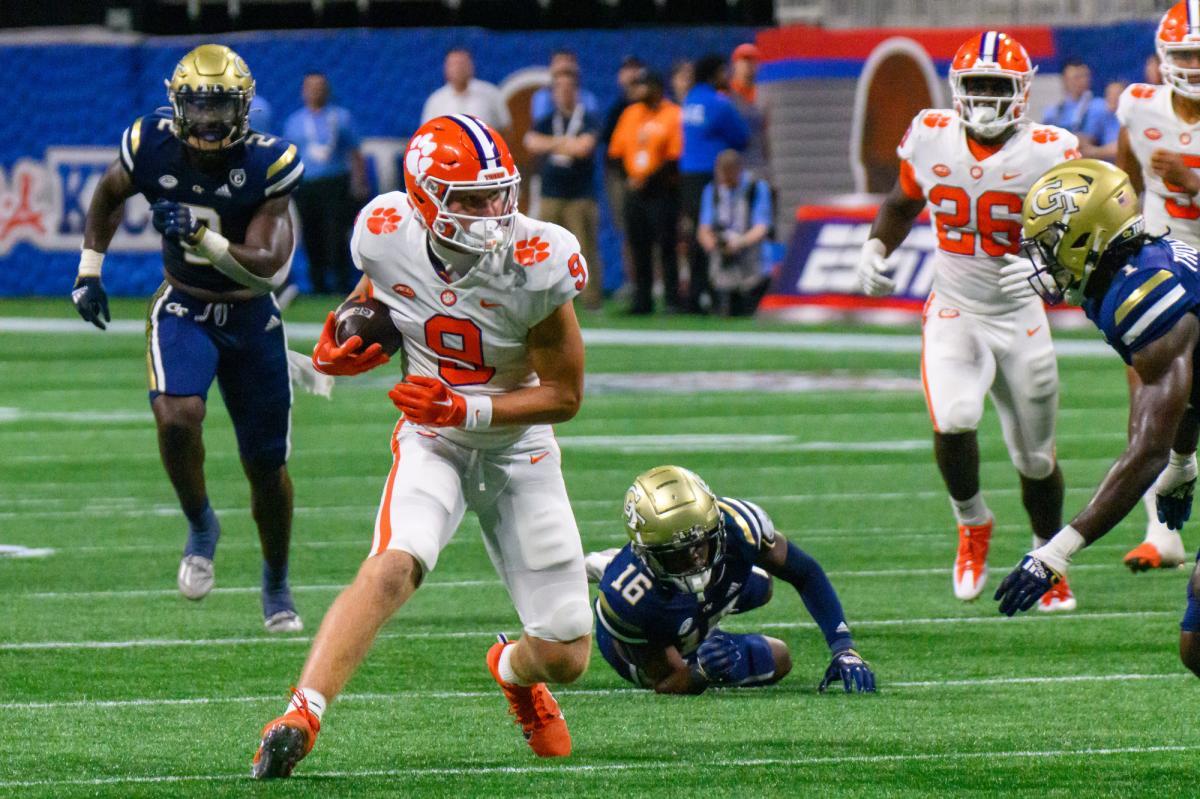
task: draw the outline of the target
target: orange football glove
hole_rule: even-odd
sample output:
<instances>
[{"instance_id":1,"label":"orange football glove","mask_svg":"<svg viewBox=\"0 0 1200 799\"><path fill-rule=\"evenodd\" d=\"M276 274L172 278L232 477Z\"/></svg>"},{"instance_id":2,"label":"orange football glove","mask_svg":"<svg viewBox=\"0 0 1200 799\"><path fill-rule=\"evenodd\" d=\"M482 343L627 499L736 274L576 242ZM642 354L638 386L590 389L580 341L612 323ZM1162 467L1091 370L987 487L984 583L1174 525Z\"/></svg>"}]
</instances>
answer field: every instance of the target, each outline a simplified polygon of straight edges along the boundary
<instances>
[{"instance_id":1,"label":"orange football glove","mask_svg":"<svg viewBox=\"0 0 1200 799\"><path fill-rule=\"evenodd\" d=\"M355 352L363 343L360 336L352 336L339 347L335 340L335 313L329 312L323 329L313 352L312 360L316 370L327 375L344 376L357 375L387 363L389 359L379 343L373 343L361 352Z\"/></svg>"},{"instance_id":2,"label":"orange football glove","mask_svg":"<svg viewBox=\"0 0 1200 799\"><path fill-rule=\"evenodd\" d=\"M409 375L405 381L398 384L387 394L408 420L416 424L437 427L456 427L462 425L466 418L466 401L463 396L453 391L438 379L419 375Z\"/></svg>"}]
</instances>

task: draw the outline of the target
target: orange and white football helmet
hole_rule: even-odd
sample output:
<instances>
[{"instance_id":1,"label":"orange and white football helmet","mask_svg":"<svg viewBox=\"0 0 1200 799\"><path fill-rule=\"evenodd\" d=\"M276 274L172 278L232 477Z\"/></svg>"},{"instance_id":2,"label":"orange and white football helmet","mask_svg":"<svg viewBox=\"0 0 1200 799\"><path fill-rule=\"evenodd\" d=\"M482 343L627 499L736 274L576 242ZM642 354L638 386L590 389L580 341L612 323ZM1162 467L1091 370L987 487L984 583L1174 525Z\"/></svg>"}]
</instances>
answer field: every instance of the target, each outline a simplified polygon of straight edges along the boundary
<instances>
[{"instance_id":1,"label":"orange and white football helmet","mask_svg":"<svg viewBox=\"0 0 1200 799\"><path fill-rule=\"evenodd\" d=\"M1200 99L1200 20L1200 0L1180 0L1163 16L1156 33L1156 50L1160 59L1160 71L1165 83L1181 95L1190 99ZM1188 61L1194 66L1181 66L1176 61L1185 53L1192 56Z\"/></svg>"},{"instance_id":2,"label":"orange and white football helmet","mask_svg":"<svg viewBox=\"0 0 1200 799\"><path fill-rule=\"evenodd\" d=\"M988 139L997 136L1018 122L1027 107L1029 91L1036 70L1023 46L1011 36L999 31L986 31L964 42L957 51L950 68L949 77L955 108L967 128ZM981 93L978 87L972 88L970 81L981 78L1000 78L1008 81L1011 88L1002 93Z\"/></svg>"},{"instance_id":3,"label":"orange and white football helmet","mask_svg":"<svg viewBox=\"0 0 1200 799\"><path fill-rule=\"evenodd\" d=\"M450 247L481 255L507 246L511 243L515 227L520 176L508 146L497 132L481 120L463 113L430 119L412 135L404 160L404 181L409 201L433 237ZM457 198L468 193L477 198L482 193L488 195L489 213L476 215L451 209Z\"/></svg>"}]
</instances>

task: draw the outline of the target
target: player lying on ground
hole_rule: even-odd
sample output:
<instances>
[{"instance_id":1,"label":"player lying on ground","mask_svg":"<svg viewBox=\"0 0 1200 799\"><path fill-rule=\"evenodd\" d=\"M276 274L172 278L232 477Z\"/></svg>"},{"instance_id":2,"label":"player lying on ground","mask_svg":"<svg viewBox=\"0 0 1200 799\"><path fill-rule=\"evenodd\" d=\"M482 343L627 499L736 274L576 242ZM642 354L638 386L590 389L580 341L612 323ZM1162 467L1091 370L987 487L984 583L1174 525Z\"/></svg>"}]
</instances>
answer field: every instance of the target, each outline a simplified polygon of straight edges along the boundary
<instances>
[{"instance_id":1,"label":"player lying on ground","mask_svg":"<svg viewBox=\"0 0 1200 799\"><path fill-rule=\"evenodd\" d=\"M744 500L716 497L696 474L676 466L659 466L638 476L626 495L624 513L629 545L587 555L588 578L600 584L595 606L597 643L604 658L625 679L659 693L697 694L712 686L757 686L775 683L787 675L793 665L785 642L759 634L734 634L718 629L721 618L767 605L773 594L772 576L794 586L824 635L834 656L819 685L820 692L839 678L846 692L874 692L876 676L857 652L836 593L817 561L775 531L772 521L759 506Z\"/></svg>"},{"instance_id":2,"label":"player lying on ground","mask_svg":"<svg viewBox=\"0 0 1200 799\"><path fill-rule=\"evenodd\" d=\"M1037 546L1062 526L1063 476L1056 459L1054 434L1058 399L1058 371L1050 330L1042 304L1028 297L1013 299L998 284L1000 268L1018 252L1022 200L1031 183L1050 166L1078 155L1076 136L1060 128L1031 124L1024 115L1035 69L1022 45L1003 32L987 31L966 41L958 50L949 69L955 109L927 109L916 115L897 150L901 163L900 179L878 213L857 268L864 292L873 297L893 293L897 283L884 259L899 247L926 205L938 240L932 289L923 313L921 375L934 435L935 459L946 486L957 525L958 544L952 577L955 597L974 601L982 592L988 576L987 557L995 519L982 494L977 431L988 395L995 406L1011 461L1019 474L1022 499ZM1039 611L1069 611L1077 603L1065 580L1043 598Z\"/></svg>"},{"instance_id":3,"label":"player lying on ground","mask_svg":"<svg viewBox=\"0 0 1200 799\"><path fill-rule=\"evenodd\" d=\"M1181 0L1163 15L1154 39L1165 85L1130 84L1121 95L1116 114L1121 124L1116 165L1127 173L1133 188L1141 197L1147 234L1164 235L1200 248L1200 209L1196 197L1200 192L1200 177L1195 170L1200 164L1200 136L1194 133L1200 118L1200 17L1193 0ZM1180 533L1167 527L1164 514L1157 512L1153 491L1144 496L1147 512L1147 525L1144 541L1125 555L1124 563L1135 572L1153 568L1172 568L1186 561L1186 552ZM1137 371L1128 369L1131 400L1138 383Z\"/></svg>"},{"instance_id":4,"label":"player lying on ground","mask_svg":"<svg viewBox=\"0 0 1200 799\"><path fill-rule=\"evenodd\" d=\"M1081 307L1125 362L1137 371L1140 381L1130 406L1129 443L1085 509L1047 543L1029 552L995 592L1002 614L1011 615L1029 608L1066 575L1072 555L1116 527L1153 485L1159 509L1172 529L1179 529L1190 513L1197 472L1195 455L1200 418L1200 381L1196 380L1200 298L1199 253L1183 242L1147 235L1135 193L1125 172L1107 163L1090 159L1069 162L1051 169L1032 187L1024 206L1025 250L1032 273L1020 262L1006 269L1006 279L1025 280L1049 303L1066 300ZM1200 606L1194 588L1197 572L1189 585L1180 643L1182 661L1200 675Z\"/></svg>"},{"instance_id":5,"label":"player lying on ground","mask_svg":"<svg viewBox=\"0 0 1200 799\"><path fill-rule=\"evenodd\" d=\"M288 712L264 726L252 773L259 778L286 777L314 745L326 704L339 693L365 657L380 627L407 601L436 564L468 509L477 514L487 551L517 610L525 633L516 643L498 642L487 652L486 663L534 753L548 758L569 755L572 744L565 720L545 682L571 683L585 672L591 650L591 620L582 546L561 471L561 455L549 425L571 419L579 409L583 394L584 349L572 302L588 279L577 239L565 229L517 213L519 176L508 147L494 130L471 116L436 117L414 132L403 163L406 193L392 192L376 198L360 212L350 245L354 262L365 274L359 288L385 304L403 337L405 376L388 395L404 415L389 440L394 460L383 491L371 553L326 614L304 666ZM327 374L354 375L387 362L379 344L352 337L338 345L332 313L312 359Z\"/></svg>"},{"instance_id":6,"label":"player lying on ground","mask_svg":"<svg viewBox=\"0 0 1200 799\"><path fill-rule=\"evenodd\" d=\"M147 375L161 458L188 522L189 532L177 578L180 593L196 601L207 595L214 585L213 560L221 528L209 501L205 480L202 430L208 391L216 378L234 427L243 469L250 483L252 512L263 552L262 605L266 628L276 633L302 630L288 586L288 557L294 495L286 464L290 450L291 385L282 319L271 292L286 279L294 244L287 197L298 185L304 169L294 144L249 129L248 114L256 85L245 62L228 47L209 44L193 49L180 61L167 85L172 114L140 117L123 134L119 156L97 184L87 215L79 274L72 298L81 316L103 330L110 317L100 271L104 255L122 220L126 200L139 192L152 202L153 226L162 235L165 281L151 299L147 329Z\"/></svg>"}]
</instances>

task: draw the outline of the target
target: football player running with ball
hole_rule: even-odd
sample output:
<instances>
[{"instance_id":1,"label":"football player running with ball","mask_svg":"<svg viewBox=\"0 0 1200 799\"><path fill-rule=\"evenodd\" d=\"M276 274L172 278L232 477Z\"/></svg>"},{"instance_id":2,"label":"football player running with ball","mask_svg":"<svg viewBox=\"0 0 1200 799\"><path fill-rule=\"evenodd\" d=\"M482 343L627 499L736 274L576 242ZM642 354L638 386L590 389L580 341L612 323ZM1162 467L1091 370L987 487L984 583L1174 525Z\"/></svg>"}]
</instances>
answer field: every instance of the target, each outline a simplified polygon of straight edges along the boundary
<instances>
[{"instance_id":1,"label":"football player running with ball","mask_svg":"<svg viewBox=\"0 0 1200 799\"><path fill-rule=\"evenodd\" d=\"M1164 14L1156 33L1156 48L1165 85L1133 84L1124 89L1116 113L1121 124L1116 165L1126 172L1135 191L1141 195L1147 233L1167 236L1200 248L1200 166L1200 133L1195 130L1200 121L1200 8L1195 0L1182 0ZM1148 491L1144 498L1148 518L1144 541L1125 555L1124 562L1132 571L1177 567L1187 559L1180 532L1181 520L1172 525L1156 505L1154 491ZM1128 370L1131 398L1137 389L1138 371ZM1186 467L1195 475L1196 465L1192 458Z\"/></svg>"},{"instance_id":2,"label":"football player running with ball","mask_svg":"<svg viewBox=\"0 0 1200 799\"><path fill-rule=\"evenodd\" d=\"M590 652L591 617L582 546L562 475L560 452L549 425L570 420L581 406L585 352L572 301L586 285L587 269L576 237L561 227L526 217L517 211L519 176L508 147L495 130L474 117L453 114L428 121L411 138L404 161L405 190L375 197L360 213L351 240L352 259L365 274L357 290L385 303L402 335L405 375L389 395L403 414L390 439L394 462L384 484L370 555L325 616L302 671L288 711L264 727L252 771L259 778L286 777L314 745L325 707L341 690L366 655L378 631L431 573L468 509L478 515L486 548L519 614L524 634L514 643L502 639L487 652L486 661L530 747L541 757L568 756L572 744L565 720L545 683L571 683L585 672ZM379 346L354 336L337 345L332 313L312 358L328 374L351 375L379 366L388 359Z\"/></svg>"},{"instance_id":3,"label":"football player running with ball","mask_svg":"<svg viewBox=\"0 0 1200 799\"><path fill-rule=\"evenodd\" d=\"M819 685L820 692L839 680L846 692L875 692L875 675L856 650L837 595L824 572L814 559L774 530L772 521L761 508L749 501L716 497L698 475L677 466L659 466L638 476L625 496L624 517L630 543L622 548L587 555L588 577L600 584L595 606L596 635L601 654L620 676L638 686L669 694L698 694L710 687L770 685L784 678L792 668L790 654L785 642L759 634L730 634L718 628L722 618L767 605L773 594L772 576L793 585L819 626L834 656Z\"/></svg>"},{"instance_id":4,"label":"football player running with ball","mask_svg":"<svg viewBox=\"0 0 1200 799\"><path fill-rule=\"evenodd\" d=\"M949 69L955 110L921 110L897 149L902 163L898 183L882 205L860 257L858 272L863 291L874 297L892 293L896 284L884 259L898 248L927 204L938 240L932 289L923 313L922 382L934 432L935 458L949 493L958 528L958 547L952 575L954 595L963 601L979 597L987 580L987 555L995 520L981 493L977 430L988 394L997 409L1010 458L1020 477L1022 497L1036 542L1042 542L1060 528L1064 483L1055 455L1055 426L1059 385L1056 358L1044 309L1024 280L1010 293L1000 284L1001 268L1018 253L1022 201L1028 188L1048 167L1078 156L1076 136L1059 128L1030 124L1024 114L1035 69L1023 47L1005 32L987 31L961 45ZM1064 580L1041 601L1040 611L1074 610L1077 601Z\"/></svg>"},{"instance_id":5,"label":"football player running with ball","mask_svg":"<svg viewBox=\"0 0 1200 799\"><path fill-rule=\"evenodd\" d=\"M214 584L214 555L221 530L205 486L202 428L208 391L216 378L235 430L242 465L251 488L251 506L263 552L262 605L267 630L290 633L303 629L288 588L288 558L294 495L286 464L290 451L291 389L286 341L280 313L271 292L286 280L294 245L287 195L298 186L304 169L295 145L273 136L252 132L247 119L256 84L245 62L228 47L207 43L184 55L167 84L171 114L141 116L123 133L119 156L96 186L87 215L79 273L71 299L82 317L103 330L110 318L100 270L105 253L120 224L126 200L139 192L151 202L153 227L162 235L165 281L151 299L147 329L147 376L162 461L188 522L189 532L177 578L180 592L195 601L209 594Z\"/></svg>"},{"instance_id":6,"label":"football player running with ball","mask_svg":"<svg viewBox=\"0 0 1200 799\"><path fill-rule=\"evenodd\" d=\"M1138 503L1143 494L1154 485L1160 511L1175 528L1190 514L1195 481L1194 459L1200 425L1200 382L1197 378L1197 343L1200 338L1200 252L1183 242L1147 234L1135 191L1125 172L1107 163L1089 159L1069 162L1051 169L1032 187L1024 204L1025 249L1035 270L1028 281L1049 303L1065 300L1080 305L1111 346L1139 376L1130 407L1128 447L1108 473L1088 505L1050 541L1028 553L995 593L1001 612L1009 616L1029 608L1064 578L1073 554L1110 532ZM1187 591L1188 605L1181 625L1180 652L1184 664L1200 675L1200 605L1195 594L1196 572Z\"/></svg>"}]
</instances>

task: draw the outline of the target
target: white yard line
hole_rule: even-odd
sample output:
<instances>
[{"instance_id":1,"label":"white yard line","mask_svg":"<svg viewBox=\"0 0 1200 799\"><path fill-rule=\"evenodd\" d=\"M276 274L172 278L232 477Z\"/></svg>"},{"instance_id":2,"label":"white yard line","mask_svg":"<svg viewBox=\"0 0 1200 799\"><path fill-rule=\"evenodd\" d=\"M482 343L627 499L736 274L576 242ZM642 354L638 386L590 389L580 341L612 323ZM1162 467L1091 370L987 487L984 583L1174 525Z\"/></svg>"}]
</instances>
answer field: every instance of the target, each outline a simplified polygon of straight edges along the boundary
<instances>
[{"instance_id":1,"label":"white yard line","mask_svg":"<svg viewBox=\"0 0 1200 799\"><path fill-rule=\"evenodd\" d=\"M1101 757L1128 755L1195 752L1200 746L1188 745L1139 746L1042 750L1003 750L823 756L812 757L740 759L706 758L702 761L690 762L677 759L619 763L501 766L473 765L458 767L421 767L406 769L373 769L300 772L297 778L302 784L308 779L341 779L473 776L485 774L506 774L517 775L540 774L557 775L636 771L665 771L675 773L684 770L694 773L713 768L802 768L859 764L863 765L914 762L952 762L964 759L1047 759ZM0 788L28 788L58 786L87 786L205 782L250 781L249 775L244 772L183 775L138 775L52 780L20 780L0 781Z\"/></svg>"},{"instance_id":2,"label":"white yard line","mask_svg":"<svg viewBox=\"0 0 1200 799\"><path fill-rule=\"evenodd\" d=\"M223 647L249 645L294 645L309 643L312 636L263 636L202 639L156 638L117 640L50 641L0 642L0 651L56 651L191 647ZM959 617L938 617L899 619L858 620L854 622L854 628L892 626L949 626L961 624L1032 624L1042 622L1084 622L1117 619L1179 616L1177 611L1115 611L1111 612L1046 614L1033 611L1011 619L998 615ZM378 639L453 639L476 638L487 640L495 635L495 630L473 631L418 631L381 633ZM817 628L814 622L767 622L747 625L756 629L802 629Z\"/></svg>"},{"instance_id":3,"label":"white yard line","mask_svg":"<svg viewBox=\"0 0 1200 799\"><path fill-rule=\"evenodd\" d=\"M1059 684L1084 684L1118 682L1193 680L1192 674L1180 671L1173 673L1078 674L1071 675L884 682L880 688L886 691L937 688L975 688L993 686ZM141 698L106 700L71 700L16 702L0 702L0 711L33 711L87 709L102 709L268 703L287 701L282 694L253 696L160 698ZM347 693L338 697L336 702L376 702L422 700L495 698L496 690L453 691L449 690L405 690L385 693ZM656 696L652 692L625 687L612 689L556 688L555 695L568 700L610 697L616 695L632 698Z\"/></svg>"}]
</instances>

